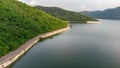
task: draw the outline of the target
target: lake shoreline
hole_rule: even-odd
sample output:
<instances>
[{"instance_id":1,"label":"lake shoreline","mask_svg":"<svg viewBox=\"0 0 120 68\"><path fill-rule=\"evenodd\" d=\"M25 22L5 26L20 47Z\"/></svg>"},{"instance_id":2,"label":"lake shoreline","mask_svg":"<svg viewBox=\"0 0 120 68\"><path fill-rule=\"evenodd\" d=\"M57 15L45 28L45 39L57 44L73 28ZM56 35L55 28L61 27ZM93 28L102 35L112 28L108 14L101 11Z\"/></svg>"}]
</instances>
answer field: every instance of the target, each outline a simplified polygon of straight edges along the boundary
<instances>
[{"instance_id":1,"label":"lake shoreline","mask_svg":"<svg viewBox=\"0 0 120 68\"><path fill-rule=\"evenodd\" d=\"M98 20L94 20L96 21L66 21L66 22L70 23L74 23L87 24L95 24L102 23Z\"/></svg>"},{"instance_id":2,"label":"lake shoreline","mask_svg":"<svg viewBox=\"0 0 120 68\"><path fill-rule=\"evenodd\" d=\"M6 55L0 58L0 68L4 68L7 67L13 63L18 59L32 47L42 38L46 38L52 36L66 31L70 29L70 26L67 26L67 27L53 31L47 33L41 34L37 36L32 39L29 40L29 41L22 45L14 51L13 51Z\"/></svg>"}]
</instances>

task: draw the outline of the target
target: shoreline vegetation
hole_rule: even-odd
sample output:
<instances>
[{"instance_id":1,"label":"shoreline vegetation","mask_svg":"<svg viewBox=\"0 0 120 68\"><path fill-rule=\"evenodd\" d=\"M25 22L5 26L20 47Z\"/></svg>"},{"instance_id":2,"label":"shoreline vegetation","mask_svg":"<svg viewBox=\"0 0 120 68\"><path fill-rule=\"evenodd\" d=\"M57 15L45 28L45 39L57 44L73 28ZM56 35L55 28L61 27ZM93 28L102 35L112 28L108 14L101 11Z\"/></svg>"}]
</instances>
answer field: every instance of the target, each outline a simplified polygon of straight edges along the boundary
<instances>
[{"instance_id":1,"label":"shoreline vegetation","mask_svg":"<svg viewBox=\"0 0 120 68\"><path fill-rule=\"evenodd\" d=\"M29 40L29 41L22 45L14 51L6 55L1 58L0 59L0 68L4 68L7 67L13 63L18 59L32 47L35 45L33 44L35 44L39 41L41 40L39 39L43 39L57 34L61 33L70 29L70 28L68 25L67 27L53 31L45 33L46 34L41 34L37 36L32 39Z\"/></svg>"},{"instance_id":2,"label":"shoreline vegetation","mask_svg":"<svg viewBox=\"0 0 120 68\"><path fill-rule=\"evenodd\" d=\"M3 0L1 1L0 2L0 58L4 56L8 55L13 52L17 49L20 49L18 48L22 46L21 45L25 43L36 36L40 34L45 34L43 33L49 32L63 28L68 27L68 23L62 20L68 20L66 19L57 19L60 17L51 16L53 15L48 14L45 12L41 10L39 10L36 8L29 6L24 3L18 2L20 1L12 0ZM81 19L81 21L94 20L96 19L93 19L93 18L81 15L82 17L77 16L77 14L73 12L67 11L69 12L65 12L66 14L68 13L68 16L72 14L69 13L72 13L74 17L70 16L71 17L70 19L68 18L71 21L76 19L76 17L80 17L77 19L80 19L79 22ZM19 55L14 58L15 59L19 56L21 55ZM79 20L75 20L77 21ZM64 15L63 16L64 18ZM35 42L36 44L36 41Z\"/></svg>"},{"instance_id":3,"label":"shoreline vegetation","mask_svg":"<svg viewBox=\"0 0 120 68\"><path fill-rule=\"evenodd\" d=\"M15 50L23 44L32 38L40 34L41 34L55 30L60 29L65 27L69 24L64 21L54 17L48 14L47 14L43 11L37 9L33 7L27 5L18 1L14 0L1 0L0 3L0 57L1 57L8 54L9 53Z\"/></svg>"},{"instance_id":4,"label":"shoreline vegetation","mask_svg":"<svg viewBox=\"0 0 120 68\"><path fill-rule=\"evenodd\" d=\"M86 23L86 21L98 21L96 19L88 16L86 16L82 14L76 12L65 10L61 8L55 7L49 7L37 6L33 6L36 8L40 10L42 10L51 15L62 20L67 21L73 21L74 22L75 21L81 23Z\"/></svg>"},{"instance_id":5,"label":"shoreline vegetation","mask_svg":"<svg viewBox=\"0 0 120 68\"><path fill-rule=\"evenodd\" d=\"M33 7L27 5L18 1L14 0L3 0L1 1L0 2L0 57L1 57L8 54L9 52L13 51L19 47L30 39L36 36L37 35L47 32L55 30L66 27L68 24L68 23L62 20L58 19L59 17L57 18L48 14L45 12L37 9ZM76 16L77 14L73 12L67 11L60 9L61 10L64 12L62 14L66 13L68 16L72 14L69 13L71 13ZM85 16L81 15L80 20L83 21L84 17L87 17ZM85 18L87 19L86 20L92 19L90 20L96 20L90 17ZM76 17L72 16L70 17L74 17L73 21ZM71 20L73 19L71 18L70 18ZM64 18L64 15L63 16Z\"/></svg>"},{"instance_id":6,"label":"shoreline vegetation","mask_svg":"<svg viewBox=\"0 0 120 68\"><path fill-rule=\"evenodd\" d=\"M91 24L89 23L93 24L102 23L98 20L94 21L67 21L65 22L72 23L76 23L87 24Z\"/></svg>"}]
</instances>

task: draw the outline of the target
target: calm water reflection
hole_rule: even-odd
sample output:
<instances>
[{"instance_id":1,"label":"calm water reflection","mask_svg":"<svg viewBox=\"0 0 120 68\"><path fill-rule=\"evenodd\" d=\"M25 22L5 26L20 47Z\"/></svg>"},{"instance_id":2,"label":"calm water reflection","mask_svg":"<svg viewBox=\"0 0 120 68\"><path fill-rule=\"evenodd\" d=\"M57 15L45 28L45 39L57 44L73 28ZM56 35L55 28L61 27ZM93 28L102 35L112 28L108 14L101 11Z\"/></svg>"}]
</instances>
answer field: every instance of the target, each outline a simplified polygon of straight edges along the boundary
<instances>
[{"instance_id":1,"label":"calm water reflection","mask_svg":"<svg viewBox=\"0 0 120 68\"><path fill-rule=\"evenodd\" d=\"M54 37L53 39L48 39L42 42L38 43L17 63L11 68L120 68L119 66L120 60L120 22L119 20L101 20L101 24L72 24L72 29L66 32L64 32L64 33Z\"/></svg>"}]
</instances>

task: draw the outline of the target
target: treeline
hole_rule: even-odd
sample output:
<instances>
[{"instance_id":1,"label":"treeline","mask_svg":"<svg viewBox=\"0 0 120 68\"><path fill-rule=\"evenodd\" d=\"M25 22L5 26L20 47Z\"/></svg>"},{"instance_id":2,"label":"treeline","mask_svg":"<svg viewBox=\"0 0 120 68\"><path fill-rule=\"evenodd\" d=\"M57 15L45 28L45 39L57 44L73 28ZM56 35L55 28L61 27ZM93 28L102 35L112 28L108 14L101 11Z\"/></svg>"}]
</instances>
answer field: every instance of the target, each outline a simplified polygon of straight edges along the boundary
<instances>
[{"instance_id":1,"label":"treeline","mask_svg":"<svg viewBox=\"0 0 120 68\"><path fill-rule=\"evenodd\" d=\"M116 19L120 20L120 7L118 7L114 8L108 9L101 11L97 10L99 11L95 11L89 12L91 11L79 12L85 15L91 16L96 18L103 19Z\"/></svg>"},{"instance_id":2,"label":"treeline","mask_svg":"<svg viewBox=\"0 0 120 68\"><path fill-rule=\"evenodd\" d=\"M0 57L7 54L11 51L15 50L17 48L22 44L26 42L37 35L47 32L54 30L56 30L67 26L67 23L52 16L48 14L47 14L44 12L32 7L26 5L26 4L19 2L15 0L0 0Z\"/></svg>"},{"instance_id":3,"label":"treeline","mask_svg":"<svg viewBox=\"0 0 120 68\"><path fill-rule=\"evenodd\" d=\"M48 13L52 15L53 15L53 16L66 21L80 21L84 22L89 21L94 21L95 19L88 16L83 15L76 12L74 12L66 10L60 8L54 7L45 7L39 6L35 6L35 7Z\"/></svg>"}]
</instances>

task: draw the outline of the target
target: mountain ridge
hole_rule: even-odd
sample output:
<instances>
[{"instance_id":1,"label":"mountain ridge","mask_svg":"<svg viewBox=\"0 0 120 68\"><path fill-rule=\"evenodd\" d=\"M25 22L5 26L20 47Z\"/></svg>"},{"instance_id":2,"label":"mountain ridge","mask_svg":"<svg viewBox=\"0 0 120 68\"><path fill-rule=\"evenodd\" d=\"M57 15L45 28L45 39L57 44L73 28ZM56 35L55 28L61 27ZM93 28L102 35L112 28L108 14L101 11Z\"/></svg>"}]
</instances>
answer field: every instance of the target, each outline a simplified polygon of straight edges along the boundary
<instances>
[{"instance_id":1,"label":"mountain ridge","mask_svg":"<svg viewBox=\"0 0 120 68\"><path fill-rule=\"evenodd\" d=\"M65 21L90 21L93 20L91 21L95 20L95 19L88 16L83 15L76 12L66 10L61 8L55 7L49 7L37 6L33 6L36 7L38 9L42 10L49 14L54 16L55 17L56 17Z\"/></svg>"},{"instance_id":2,"label":"mountain ridge","mask_svg":"<svg viewBox=\"0 0 120 68\"><path fill-rule=\"evenodd\" d=\"M92 11L88 12L90 11L80 12L81 13L85 15L91 16L96 18L105 19L120 19L120 7L115 7L117 8L112 8L101 11Z\"/></svg>"}]
</instances>

